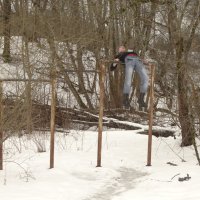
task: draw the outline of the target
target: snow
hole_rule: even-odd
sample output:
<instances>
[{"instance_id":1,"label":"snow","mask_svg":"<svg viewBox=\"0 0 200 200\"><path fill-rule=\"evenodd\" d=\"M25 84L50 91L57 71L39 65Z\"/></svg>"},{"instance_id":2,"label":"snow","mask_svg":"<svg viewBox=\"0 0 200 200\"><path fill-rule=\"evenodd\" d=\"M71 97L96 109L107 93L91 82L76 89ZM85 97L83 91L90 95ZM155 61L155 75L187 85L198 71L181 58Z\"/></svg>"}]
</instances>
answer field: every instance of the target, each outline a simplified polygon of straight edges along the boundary
<instances>
[{"instance_id":1,"label":"snow","mask_svg":"<svg viewBox=\"0 0 200 200\"><path fill-rule=\"evenodd\" d=\"M195 200L200 199L200 195L198 191L200 185L199 181L200 175L194 151L192 147L180 148L181 138L179 137L159 138L153 137L152 162L152 166L146 167L147 149L147 136L138 134L137 131L124 131L111 129L103 132L102 167L96 168L97 140L97 131L70 131L70 133L56 133L55 152L55 169L49 169L49 133L45 133L45 137L41 137L36 133L37 138L41 139L41 143L47 151L43 153L38 153L36 143L27 136L20 137L14 136L5 142L4 147L4 170L0 172L0 199L5 200L9 200L13 199L18 200L127 200L131 199L140 200L169 200ZM187 176L188 173L191 178L187 181L179 182L178 178ZM168 165L167 162L175 163L177 166Z\"/></svg>"},{"instance_id":2,"label":"snow","mask_svg":"<svg viewBox=\"0 0 200 200\"><path fill-rule=\"evenodd\" d=\"M194 149L191 147L180 148L181 139L177 128L165 127L153 127L154 130L170 130L177 131L177 137L161 138L153 137L152 162L152 167L146 167L147 151L147 135L137 134L149 128L147 126L130 122L125 122L110 118L105 117L104 120L111 120L135 126L139 130L131 131L127 131L112 129L104 129L103 136L102 167L96 168L97 146L97 128L93 127L86 131L71 130L65 133L56 133L55 154L55 169L49 169L49 133L34 133L31 136L25 135L21 137L13 136L4 142L4 170L0 171L0 199L3 200L103 200L170 200L200 200L200 195L198 191L200 185L199 181L200 177L199 168L196 161ZM30 50L30 62L34 69L33 78L39 78L40 74L35 73L41 68L45 71L48 66L48 52L46 48L41 49L33 44ZM1 70L1 78L23 78L27 76L20 59L9 65L4 63L0 58ZM18 94L24 91L24 84L20 83L18 87L15 83L4 83L4 93ZM14 48L13 57L20 58L21 46L22 40L18 38L17 43L13 42ZM95 63L93 59L89 60L88 57L92 56L91 52L87 52L83 58L84 64L88 63L88 68L94 67ZM187 181L181 182L178 179L188 175L192 178ZM43 95L49 92L49 87L45 83ZM58 88L59 95L63 95L62 90ZM172 167L168 162L178 165ZM39 153L38 149L42 150L47 152ZM13 41L17 40L13 36Z\"/></svg>"}]
</instances>

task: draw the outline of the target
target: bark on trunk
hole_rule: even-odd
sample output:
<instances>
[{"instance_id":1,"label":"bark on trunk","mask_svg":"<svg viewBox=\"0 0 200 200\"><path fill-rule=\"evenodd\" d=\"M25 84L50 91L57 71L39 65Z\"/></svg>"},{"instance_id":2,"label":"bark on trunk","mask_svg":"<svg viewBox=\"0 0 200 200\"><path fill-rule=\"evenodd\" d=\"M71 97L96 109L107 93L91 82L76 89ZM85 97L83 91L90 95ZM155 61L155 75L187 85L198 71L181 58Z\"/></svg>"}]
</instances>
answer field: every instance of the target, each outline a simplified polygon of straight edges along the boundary
<instances>
[{"instance_id":1,"label":"bark on trunk","mask_svg":"<svg viewBox=\"0 0 200 200\"><path fill-rule=\"evenodd\" d=\"M184 48L186 47L185 43L187 42L184 38L183 40L181 25L180 27L181 22L179 17L178 16L177 12L177 8L174 2L171 0L168 4L168 22L169 34L172 45L172 46L175 50L176 54L176 68L177 72L178 92L178 101L179 117L180 127L181 125L182 141L181 146L188 146L193 144L193 134L195 130L194 129L194 123L192 122L192 118L190 114L189 97L188 98L189 93L188 86L187 73L188 75L187 68L187 57L189 50L189 48ZM191 40L192 41L187 41L189 42L193 41Z\"/></svg>"},{"instance_id":2,"label":"bark on trunk","mask_svg":"<svg viewBox=\"0 0 200 200\"><path fill-rule=\"evenodd\" d=\"M179 121L181 126L182 138L182 142L181 146L188 146L194 144L192 143L193 139L193 130L194 130L192 122L190 118L189 109L188 95L187 86L187 82L185 74L186 72L186 71L183 66L182 70L179 65L180 64L177 64L178 74L178 98L179 116Z\"/></svg>"},{"instance_id":3,"label":"bark on trunk","mask_svg":"<svg viewBox=\"0 0 200 200\"><path fill-rule=\"evenodd\" d=\"M11 1L9 0L4 0L3 3L3 9L4 25L4 33L3 31L4 39L4 44L3 57L5 62L7 63L11 61L10 48L10 37L11 39L10 30L10 22L11 6Z\"/></svg>"}]
</instances>

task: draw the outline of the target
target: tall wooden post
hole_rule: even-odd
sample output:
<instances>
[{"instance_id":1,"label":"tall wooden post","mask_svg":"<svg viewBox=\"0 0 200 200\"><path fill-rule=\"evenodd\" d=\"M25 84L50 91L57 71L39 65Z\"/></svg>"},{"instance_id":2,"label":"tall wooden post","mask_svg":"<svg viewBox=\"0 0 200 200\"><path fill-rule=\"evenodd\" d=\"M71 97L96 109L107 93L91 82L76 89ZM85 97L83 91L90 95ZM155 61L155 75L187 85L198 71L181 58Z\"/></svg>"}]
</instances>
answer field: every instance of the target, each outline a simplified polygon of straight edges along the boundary
<instances>
[{"instance_id":1,"label":"tall wooden post","mask_svg":"<svg viewBox=\"0 0 200 200\"><path fill-rule=\"evenodd\" d=\"M100 70L99 81L100 91L99 108L99 120L98 124L99 122L98 131L98 141L97 158L97 167L101 167L101 162L102 146L102 138L103 122L103 117L104 101L104 95L105 87L104 89L105 73L105 67L104 63L100 63Z\"/></svg>"},{"instance_id":2,"label":"tall wooden post","mask_svg":"<svg viewBox=\"0 0 200 200\"><path fill-rule=\"evenodd\" d=\"M0 170L3 170L3 133L2 124L3 124L2 122L3 118L2 120L3 108L2 102L3 94L3 90L2 81L0 81Z\"/></svg>"},{"instance_id":3,"label":"tall wooden post","mask_svg":"<svg viewBox=\"0 0 200 200\"><path fill-rule=\"evenodd\" d=\"M154 107L153 109L154 103L154 80L155 68L155 64L151 63L150 65L151 71L150 93L150 99L149 116L149 123L148 140L148 145L147 162L147 166L151 166L151 160L152 144L152 134L153 118L153 111Z\"/></svg>"},{"instance_id":4,"label":"tall wooden post","mask_svg":"<svg viewBox=\"0 0 200 200\"><path fill-rule=\"evenodd\" d=\"M53 168L54 168L54 145L55 141L54 143L55 129L55 121L56 105L56 72L54 72L52 73L51 86L51 116L50 127L51 131L50 142L50 169Z\"/></svg>"}]
</instances>

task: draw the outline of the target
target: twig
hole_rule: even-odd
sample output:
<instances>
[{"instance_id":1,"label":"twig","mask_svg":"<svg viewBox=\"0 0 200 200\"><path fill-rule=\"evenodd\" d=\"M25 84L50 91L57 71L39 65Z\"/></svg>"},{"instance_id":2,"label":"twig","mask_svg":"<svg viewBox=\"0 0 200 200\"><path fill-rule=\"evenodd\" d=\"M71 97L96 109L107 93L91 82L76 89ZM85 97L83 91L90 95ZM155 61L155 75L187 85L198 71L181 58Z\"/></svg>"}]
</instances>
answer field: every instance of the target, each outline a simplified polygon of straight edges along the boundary
<instances>
[{"instance_id":1,"label":"twig","mask_svg":"<svg viewBox=\"0 0 200 200\"><path fill-rule=\"evenodd\" d=\"M181 174L179 173L175 175L170 179L172 180L177 176Z\"/></svg>"},{"instance_id":2,"label":"twig","mask_svg":"<svg viewBox=\"0 0 200 200\"><path fill-rule=\"evenodd\" d=\"M166 141L162 140L162 141L166 142L165 143L175 155L179 158L181 158L179 159L183 162L187 162L175 152Z\"/></svg>"}]
</instances>

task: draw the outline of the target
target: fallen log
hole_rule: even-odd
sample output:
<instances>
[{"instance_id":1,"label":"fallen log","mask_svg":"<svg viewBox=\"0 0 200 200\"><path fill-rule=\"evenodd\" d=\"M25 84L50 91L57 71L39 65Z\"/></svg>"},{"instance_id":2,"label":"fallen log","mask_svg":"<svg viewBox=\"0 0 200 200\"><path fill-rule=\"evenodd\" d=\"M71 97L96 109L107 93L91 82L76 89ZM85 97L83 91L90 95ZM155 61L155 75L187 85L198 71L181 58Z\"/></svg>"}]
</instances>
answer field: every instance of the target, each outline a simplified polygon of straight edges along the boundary
<instances>
[{"instance_id":1,"label":"fallen log","mask_svg":"<svg viewBox=\"0 0 200 200\"><path fill-rule=\"evenodd\" d=\"M152 134L157 137L171 137L169 136L174 137L175 137L175 132L170 130L164 130L160 129L160 130L153 129L153 130ZM140 134L148 135L148 130L145 130L143 131L137 133Z\"/></svg>"},{"instance_id":2,"label":"fallen log","mask_svg":"<svg viewBox=\"0 0 200 200\"><path fill-rule=\"evenodd\" d=\"M57 107L56 110L56 118L55 116L56 127L65 130L74 129L70 124L78 124L87 125L86 127L98 126L98 121L99 117L97 111L82 110L75 108L71 108ZM142 130L137 132L141 134L147 134L147 127L144 131L144 126L140 125L140 124L128 122L129 120L120 116L114 116L120 113L124 113L124 109L118 109L115 111L105 111L105 115L103 118L103 125L109 128L113 128L127 130ZM33 130L44 129L48 129L50 126L50 106L41 104L33 103L32 108ZM18 104L13 102L8 104L4 104L5 116L8 121L11 116L12 119L12 115L9 114L13 109L17 111L16 106L23 108L23 102L18 102ZM170 131L159 130L153 128L153 135L158 136L164 137L173 136L175 132L168 130ZM136 122L137 117L134 116L140 114L140 118L147 120L147 113L142 112L138 111L130 111L129 113L134 117L132 117ZM18 128L17 130L23 130L27 128L25 124L19 129L20 125L20 122L26 122L19 117L18 118L19 123L17 124ZM8 125L7 130L8 128L8 132L10 128ZM23 113L19 116L23 117ZM26 113L26 110L21 110ZM12 127L13 131L16 128Z\"/></svg>"}]
</instances>

